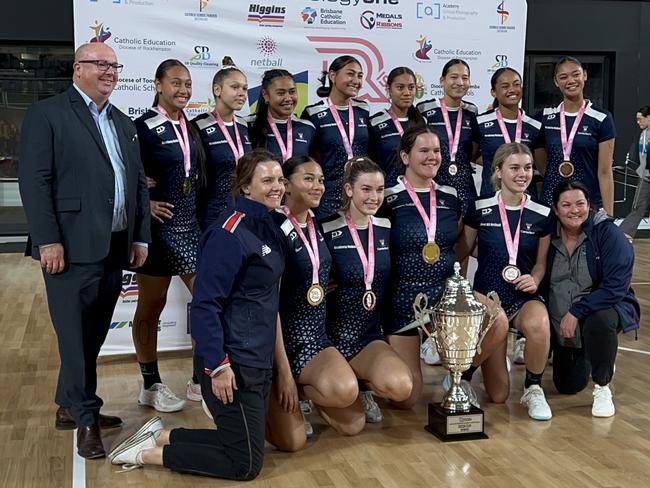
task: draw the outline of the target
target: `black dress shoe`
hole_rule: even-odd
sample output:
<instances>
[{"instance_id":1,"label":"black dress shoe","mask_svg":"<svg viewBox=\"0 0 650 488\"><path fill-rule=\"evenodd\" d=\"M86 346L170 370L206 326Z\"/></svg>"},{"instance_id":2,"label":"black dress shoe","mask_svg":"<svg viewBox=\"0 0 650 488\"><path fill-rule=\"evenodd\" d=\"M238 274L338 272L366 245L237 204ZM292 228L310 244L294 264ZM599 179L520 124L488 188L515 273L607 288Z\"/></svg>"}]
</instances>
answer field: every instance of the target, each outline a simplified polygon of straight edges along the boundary
<instances>
[{"instance_id":1,"label":"black dress shoe","mask_svg":"<svg viewBox=\"0 0 650 488\"><path fill-rule=\"evenodd\" d=\"M99 426L95 424L90 426L80 427L77 433L77 451L80 456L89 459L94 459L106 457L106 453L102 441Z\"/></svg>"},{"instance_id":2,"label":"black dress shoe","mask_svg":"<svg viewBox=\"0 0 650 488\"><path fill-rule=\"evenodd\" d=\"M56 413L55 422L55 428L58 430L74 430L76 427L76 423L68 408L64 407L59 407ZM115 416L110 416L99 414L99 427L102 429L107 429L119 427L122 425L122 418Z\"/></svg>"}]
</instances>

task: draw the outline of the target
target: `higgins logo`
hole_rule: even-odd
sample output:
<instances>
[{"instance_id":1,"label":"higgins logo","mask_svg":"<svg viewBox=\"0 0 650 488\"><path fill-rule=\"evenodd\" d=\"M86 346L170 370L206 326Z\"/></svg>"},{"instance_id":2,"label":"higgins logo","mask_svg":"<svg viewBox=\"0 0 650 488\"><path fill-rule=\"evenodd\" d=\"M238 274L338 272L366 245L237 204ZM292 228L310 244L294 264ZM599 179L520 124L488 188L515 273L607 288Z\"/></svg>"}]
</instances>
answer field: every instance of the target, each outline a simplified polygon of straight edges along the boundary
<instances>
[{"instance_id":1,"label":"higgins logo","mask_svg":"<svg viewBox=\"0 0 650 488\"><path fill-rule=\"evenodd\" d=\"M124 273L122 280L122 288L120 292L120 297L123 303L133 303L138 301L138 291L137 278L134 273Z\"/></svg>"},{"instance_id":2,"label":"higgins logo","mask_svg":"<svg viewBox=\"0 0 650 488\"><path fill-rule=\"evenodd\" d=\"M249 4L249 12L247 20L248 22L257 24L262 27L282 27L284 23L286 11L286 7L273 5Z\"/></svg>"},{"instance_id":3,"label":"higgins logo","mask_svg":"<svg viewBox=\"0 0 650 488\"><path fill-rule=\"evenodd\" d=\"M365 5L398 5L400 0L312 0L312 2L329 3L334 3L338 2L342 6L352 6L356 7L360 4Z\"/></svg>"},{"instance_id":4,"label":"higgins logo","mask_svg":"<svg viewBox=\"0 0 650 488\"><path fill-rule=\"evenodd\" d=\"M108 27L104 27L104 23L99 23L96 19L94 26L90 26L90 29L94 31L94 36L88 42L98 42L103 43L107 41L112 35Z\"/></svg>"}]
</instances>

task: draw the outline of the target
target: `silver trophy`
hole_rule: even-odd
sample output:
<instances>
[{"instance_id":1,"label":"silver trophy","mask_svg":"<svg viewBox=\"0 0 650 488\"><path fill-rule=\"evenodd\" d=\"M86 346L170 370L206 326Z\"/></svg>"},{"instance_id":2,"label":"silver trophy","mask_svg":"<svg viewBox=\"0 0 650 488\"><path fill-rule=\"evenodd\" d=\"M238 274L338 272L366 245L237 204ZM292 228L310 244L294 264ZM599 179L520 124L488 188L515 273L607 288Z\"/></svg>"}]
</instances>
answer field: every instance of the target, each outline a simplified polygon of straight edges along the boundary
<instances>
[{"instance_id":1,"label":"silver trophy","mask_svg":"<svg viewBox=\"0 0 650 488\"><path fill-rule=\"evenodd\" d=\"M429 425L425 428L444 440L455 440L487 437L483 432L483 411L470 404L469 398L460 386L461 374L469 368L476 354L481 352L481 343L497 318L500 307L500 299L494 291L487 295L492 301L489 307L476 300L468 281L460 273L460 265L457 261L454 265L454 275L447 279L442 299L432 308L428 308L428 297L423 293L418 294L413 305L416 319L412 326L418 325L436 344L443 366L451 372L452 378L451 388L447 391L440 404L429 404ZM488 313L488 321L483 320Z\"/></svg>"}]
</instances>

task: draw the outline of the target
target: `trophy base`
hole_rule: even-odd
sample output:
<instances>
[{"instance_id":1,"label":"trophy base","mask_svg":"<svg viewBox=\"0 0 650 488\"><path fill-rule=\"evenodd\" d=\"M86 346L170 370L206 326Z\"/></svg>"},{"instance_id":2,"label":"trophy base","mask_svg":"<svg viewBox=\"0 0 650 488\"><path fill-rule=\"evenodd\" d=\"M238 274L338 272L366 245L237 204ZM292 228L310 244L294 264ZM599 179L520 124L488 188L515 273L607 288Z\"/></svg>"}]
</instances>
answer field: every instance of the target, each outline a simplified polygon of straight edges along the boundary
<instances>
[{"instance_id":1,"label":"trophy base","mask_svg":"<svg viewBox=\"0 0 650 488\"><path fill-rule=\"evenodd\" d=\"M486 439L489 437L484 433L484 411L471 405L470 412L450 412L441 407L441 403L428 403L428 419L429 423L425 427L426 430L444 442Z\"/></svg>"}]
</instances>

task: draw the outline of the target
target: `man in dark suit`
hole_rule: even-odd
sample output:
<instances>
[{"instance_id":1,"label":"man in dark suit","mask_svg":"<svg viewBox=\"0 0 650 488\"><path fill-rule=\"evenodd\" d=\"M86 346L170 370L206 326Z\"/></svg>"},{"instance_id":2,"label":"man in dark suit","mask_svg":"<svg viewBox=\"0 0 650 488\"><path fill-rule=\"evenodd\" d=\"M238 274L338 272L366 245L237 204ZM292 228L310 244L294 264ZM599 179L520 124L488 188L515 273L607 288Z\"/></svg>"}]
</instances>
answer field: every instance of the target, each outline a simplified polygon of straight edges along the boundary
<instances>
[{"instance_id":1,"label":"man in dark suit","mask_svg":"<svg viewBox=\"0 0 650 488\"><path fill-rule=\"evenodd\" d=\"M114 51L102 42L82 45L75 53L73 84L66 92L35 104L28 110L22 127L19 172L20 191L28 222L31 244L30 253L42 266L50 314L57 336L61 363L55 400L58 405L55 426L60 429L77 429L78 454L87 458L105 457L99 428L117 427L123 422L117 417L100 415L101 398L97 396L96 360L109 328L112 316L121 288L122 269L128 266L136 268L144 263L150 238L148 195L135 127L131 120L110 103L109 99L121 70Z\"/></svg>"}]
</instances>

